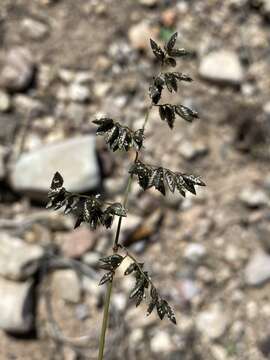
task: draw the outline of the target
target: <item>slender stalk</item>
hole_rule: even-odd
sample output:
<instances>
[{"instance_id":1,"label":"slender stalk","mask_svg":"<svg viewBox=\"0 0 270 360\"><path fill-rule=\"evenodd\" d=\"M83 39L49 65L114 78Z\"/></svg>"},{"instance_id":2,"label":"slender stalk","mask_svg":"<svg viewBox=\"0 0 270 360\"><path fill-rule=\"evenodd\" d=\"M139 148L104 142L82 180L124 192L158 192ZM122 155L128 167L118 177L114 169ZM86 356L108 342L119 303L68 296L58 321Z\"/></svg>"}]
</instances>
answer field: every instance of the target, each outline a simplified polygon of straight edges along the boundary
<instances>
[{"instance_id":1,"label":"slender stalk","mask_svg":"<svg viewBox=\"0 0 270 360\"><path fill-rule=\"evenodd\" d=\"M99 345L99 351L98 360L103 360L103 358L105 343L106 333L109 315L109 309L112 290L112 286L113 282L112 280L108 285L106 295L103 316L102 328L101 331ZM119 217L118 222L116 233L114 241L113 248L114 253L117 253L118 249L118 244L121 228L122 221L122 217ZM132 180L133 176L131 173L128 178L128 181L123 201L123 206L126 207L131 189ZM136 152L135 162L138 158L138 152Z\"/></svg>"},{"instance_id":2,"label":"slender stalk","mask_svg":"<svg viewBox=\"0 0 270 360\"><path fill-rule=\"evenodd\" d=\"M105 345L106 332L107 328L109 315L109 310L112 290L113 282L112 280L108 285L107 288L104 308L102 325L99 343L99 351L98 360L103 360L104 349ZM116 233L114 241L113 248L114 253L118 253L120 230L121 232L122 217L119 217L118 222ZM123 201L123 207L126 207L131 189L133 174L129 174L127 184ZM149 117L149 115L153 105L151 104L148 108L145 117L144 123L142 128L144 131ZM134 161L135 163L138 159L139 154L137 150Z\"/></svg>"},{"instance_id":3,"label":"slender stalk","mask_svg":"<svg viewBox=\"0 0 270 360\"><path fill-rule=\"evenodd\" d=\"M102 327L100 337L99 347L99 351L98 360L102 360L103 358L104 348L105 344L106 332L108 322L109 314L109 310L111 294L112 292L113 280L110 282L109 283L107 289L105 302L104 309Z\"/></svg>"}]
</instances>

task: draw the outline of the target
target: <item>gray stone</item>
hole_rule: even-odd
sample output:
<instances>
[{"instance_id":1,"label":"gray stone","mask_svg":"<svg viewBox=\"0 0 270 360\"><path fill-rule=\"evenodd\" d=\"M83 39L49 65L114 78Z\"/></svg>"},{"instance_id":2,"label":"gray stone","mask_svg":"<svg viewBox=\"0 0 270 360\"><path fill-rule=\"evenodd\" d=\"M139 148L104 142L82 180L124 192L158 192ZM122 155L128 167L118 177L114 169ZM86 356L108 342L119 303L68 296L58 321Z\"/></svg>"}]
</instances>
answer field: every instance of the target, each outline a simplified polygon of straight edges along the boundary
<instances>
[{"instance_id":1,"label":"gray stone","mask_svg":"<svg viewBox=\"0 0 270 360\"><path fill-rule=\"evenodd\" d=\"M212 305L206 310L198 314L196 321L196 326L198 330L202 333L208 338L214 340L220 338L225 332L227 328L228 324L228 318L226 313L221 305L217 303Z\"/></svg>"},{"instance_id":2,"label":"gray stone","mask_svg":"<svg viewBox=\"0 0 270 360\"><path fill-rule=\"evenodd\" d=\"M72 231L64 234L59 239L61 243L60 246L63 253L66 257L73 258L79 258L94 247L96 241L94 233L86 226L82 226Z\"/></svg>"},{"instance_id":3,"label":"gray stone","mask_svg":"<svg viewBox=\"0 0 270 360\"><path fill-rule=\"evenodd\" d=\"M25 35L29 38L35 40L39 40L44 38L48 33L48 26L42 22L31 18L24 18L22 22L22 29Z\"/></svg>"},{"instance_id":4,"label":"gray stone","mask_svg":"<svg viewBox=\"0 0 270 360\"><path fill-rule=\"evenodd\" d=\"M82 260L85 264L91 267L98 267L99 263L99 258L100 260L101 256L99 253L93 251L89 251L83 255Z\"/></svg>"},{"instance_id":5,"label":"gray stone","mask_svg":"<svg viewBox=\"0 0 270 360\"><path fill-rule=\"evenodd\" d=\"M14 107L15 105L17 111L23 114L27 114L27 116L37 117L43 115L45 112L45 108L43 104L38 100L34 99L29 96L22 94L18 94L14 96Z\"/></svg>"},{"instance_id":6,"label":"gray stone","mask_svg":"<svg viewBox=\"0 0 270 360\"><path fill-rule=\"evenodd\" d=\"M52 287L56 294L66 301L69 302L73 303L77 303L80 301L82 288L80 282L80 281L75 271L70 269L66 269L68 270L60 270L56 271L53 275L52 283Z\"/></svg>"},{"instance_id":7,"label":"gray stone","mask_svg":"<svg viewBox=\"0 0 270 360\"><path fill-rule=\"evenodd\" d=\"M244 188L240 194L240 199L247 207L251 208L255 208L264 206L269 204L269 199L267 195L263 190L255 188L249 187L245 188Z\"/></svg>"},{"instance_id":8,"label":"gray stone","mask_svg":"<svg viewBox=\"0 0 270 360\"><path fill-rule=\"evenodd\" d=\"M80 192L92 189L98 186L100 181L100 173L97 161L95 146L95 136L91 135L80 136L52 144L47 145L40 149L22 155L16 163L11 173L11 184L14 190L21 192L27 192L32 195L43 193L47 193L53 176L56 171L60 172L64 178L65 182L65 186L69 191Z\"/></svg>"},{"instance_id":9,"label":"gray stone","mask_svg":"<svg viewBox=\"0 0 270 360\"><path fill-rule=\"evenodd\" d=\"M181 142L178 149L180 154L187 160L193 160L196 158L207 154L208 150L206 146L202 144L195 144L187 140L185 140Z\"/></svg>"},{"instance_id":10,"label":"gray stone","mask_svg":"<svg viewBox=\"0 0 270 360\"><path fill-rule=\"evenodd\" d=\"M204 245L197 243L191 243L187 245L184 251L184 257L191 262L198 263L206 254L206 249Z\"/></svg>"},{"instance_id":11,"label":"gray stone","mask_svg":"<svg viewBox=\"0 0 270 360\"><path fill-rule=\"evenodd\" d=\"M156 5L158 2L158 0L139 0L140 4L147 6L151 6L149 7Z\"/></svg>"},{"instance_id":12,"label":"gray stone","mask_svg":"<svg viewBox=\"0 0 270 360\"><path fill-rule=\"evenodd\" d=\"M245 269L244 273L245 281L248 285L253 286L257 286L261 285L267 281L270 280L270 256L262 251L263 250L257 250L251 257Z\"/></svg>"},{"instance_id":13,"label":"gray stone","mask_svg":"<svg viewBox=\"0 0 270 360\"><path fill-rule=\"evenodd\" d=\"M88 86L75 82L73 83L72 83L68 89L68 98L73 101L82 103L88 101L90 98L90 91L88 87Z\"/></svg>"},{"instance_id":14,"label":"gray stone","mask_svg":"<svg viewBox=\"0 0 270 360\"><path fill-rule=\"evenodd\" d=\"M214 51L205 56L201 61L199 68L199 74L204 78L211 81L216 82L234 84L239 84L243 81L244 75L243 69L240 61L236 53L226 50L217 50L219 51Z\"/></svg>"},{"instance_id":15,"label":"gray stone","mask_svg":"<svg viewBox=\"0 0 270 360\"><path fill-rule=\"evenodd\" d=\"M9 110L10 110L11 104L10 98L8 94L6 92L2 91L0 91L0 112L5 112Z\"/></svg>"},{"instance_id":16,"label":"gray stone","mask_svg":"<svg viewBox=\"0 0 270 360\"><path fill-rule=\"evenodd\" d=\"M3 330L14 333L27 333L33 329L34 320L33 283L32 281L22 282L15 282L7 280L0 278L0 328Z\"/></svg>"},{"instance_id":17,"label":"gray stone","mask_svg":"<svg viewBox=\"0 0 270 360\"><path fill-rule=\"evenodd\" d=\"M181 298L184 300L182 301L189 302L191 301L200 293L200 289L196 283L191 279L186 278L179 281L178 286L180 290Z\"/></svg>"},{"instance_id":18,"label":"gray stone","mask_svg":"<svg viewBox=\"0 0 270 360\"><path fill-rule=\"evenodd\" d=\"M151 349L154 353L158 354L162 353L163 354L167 354L173 350L173 344L171 338L167 332L160 330L152 337L150 344L151 348Z\"/></svg>"},{"instance_id":19,"label":"gray stone","mask_svg":"<svg viewBox=\"0 0 270 360\"><path fill-rule=\"evenodd\" d=\"M32 56L31 52L27 49L22 47L17 47L10 50L7 54L5 62L0 75L1 81L1 85L7 89L13 91L22 91L26 89L30 84L34 77L35 65Z\"/></svg>"},{"instance_id":20,"label":"gray stone","mask_svg":"<svg viewBox=\"0 0 270 360\"><path fill-rule=\"evenodd\" d=\"M0 275L12 280L23 280L34 274L36 271L44 254L44 250L40 246L36 245L31 245L26 243L19 238L11 237L8 233L4 232L0 232Z\"/></svg>"}]
</instances>

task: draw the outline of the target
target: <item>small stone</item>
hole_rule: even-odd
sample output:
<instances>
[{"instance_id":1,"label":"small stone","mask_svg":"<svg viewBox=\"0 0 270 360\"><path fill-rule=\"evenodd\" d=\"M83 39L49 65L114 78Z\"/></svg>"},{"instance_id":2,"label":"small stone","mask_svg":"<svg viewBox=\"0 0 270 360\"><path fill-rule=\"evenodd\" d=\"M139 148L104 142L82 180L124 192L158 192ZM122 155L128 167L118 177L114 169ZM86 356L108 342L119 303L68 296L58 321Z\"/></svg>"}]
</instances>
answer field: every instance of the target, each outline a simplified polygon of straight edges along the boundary
<instances>
[{"instance_id":1,"label":"small stone","mask_svg":"<svg viewBox=\"0 0 270 360\"><path fill-rule=\"evenodd\" d=\"M263 111L269 116L270 116L270 101L266 103L265 103L263 107Z\"/></svg>"},{"instance_id":2,"label":"small stone","mask_svg":"<svg viewBox=\"0 0 270 360\"><path fill-rule=\"evenodd\" d=\"M56 271L53 275L52 282L52 287L58 296L60 297L64 300L68 302L74 303L78 303L80 301L81 295L81 285L78 277L75 271L70 269L66 269L68 270L60 270Z\"/></svg>"},{"instance_id":3,"label":"small stone","mask_svg":"<svg viewBox=\"0 0 270 360\"><path fill-rule=\"evenodd\" d=\"M171 339L168 333L160 330L153 336L150 343L151 349L153 352L159 354L159 353L166 354L167 354L173 350L173 344Z\"/></svg>"},{"instance_id":4,"label":"small stone","mask_svg":"<svg viewBox=\"0 0 270 360\"><path fill-rule=\"evenodd\" d=\"M17 111L28 116L34 117L38 117L43 115L45 113L45 109L43 104L38 100L34 99L29 96L23 95L24 94L19 94L14 96L14 107L15 105Z\"/></svg>"},{"instance_id":5,"label":"small stone","mask_svg":"<svg viewBox=\"0 0 270 360\"><path fill-rule=\"evenodd\" d=\"M14 190L21 192L26 192L30 196L37 197L47 194L52 179L55 172L58 171L62 174L65 182L64 186L70 191L77 192L83 192L98 187L100 180L100 173L96 155L95 142L95 136L90 135L80 136L44 146L43 148L22 154L16 163L11 173L11 184Z\"/></svg>"},{"instance_id":6,"label":"small stone","mask_svg":"<svg viewBox=\"0 0 270 360\"><path fill-rule=\"evenodd\" d=\"M79 258L83 255L88 251L92 249L95 243L95 238L93 234L88 228L81 226L73 231L64 235L62 235L60 240L61 244L61 248L63 253L66 257L73 258Z\"/></svg>"},{"instance_id":7,"label":"small stone","mask_svg":"<svg viewBox=\"0 0 270 360\"><path fill-rule=\"evenodd\" d=\"M199 69L199 74L204 78L211 81L219 83L226 83L234 85L238 85L243 81L244 75L243 69L240 61L236 53L226 50L217 50L219 51L214 51L205 56L201 61Z\"/></svg>"},{"instance_id":8,"label":"small stone","mask_svg":"<svg viewBox=\"0 0 270 360\"><path fill-rule=\"evenodd\" d=\"M246 188L244 188L240 194L240 199L247 207L252 208L258 208L269 204L269 199L267 195L263 190L250 187Z\"/></svg>"},{"instance_id":9,"label":"small stone","mask_svg":"<svg viewBox=\"0 0 270 360\"><path fill-rule=\"evenodd\" d=\"M94 268L98 267L99 263L99 258L100 260L101 256L99 253L91 251L89 251L84 254L82 258L82 261L89 266Z\"/></svg>"},{"instance_id":10,"label":"small stone","mask_svg":"<svg viewBox=\"0 0 270 360\"><path fill-rule=\"evenodd\" d=\"M106 83L102 82L103 83L96 83L94 86L94 94L99 98L101 98L105 96L109 91L111 87L111 85L110 83Z\"/></svg>"},{"instance_id":11,"label":"small stone","mask_svg":"<svg viewBox=\"0 0 270 360\"><path fill-rule=\"evenodd\" d=\"M77 102L83 103L89 100L90 98L90 91L88 87L79 83L75 82L76 83L71 84L68 90L68 96L70 100Z\"/></svg>"},{"instance_id":12,"label":"small stone","mask_svg":"<svg viewBox=\"0 0 270 360\"><path fill-rule=\"evenodd\" d=\"M228 359L226 350L222 347L219 345L214 345L211 347L211 351L214 359L217 360L226 360Z\"/></svg>"},{"instance_id":13,"label":"small stone","mask_svg":"<svg viewBox=\"0 0 270 360\"><path fill-rule=\"evenodd\" d=\"M34 323L34 304L33 281L19 282L15 282L7 280L0 278L0 328L6 331L16 334L23 334L27 333L33 329Z\"/></svg>"},{"instance_id":14,"label":"small stone","mask_svg":"<svg viewBox=\"0 0 270 360\"><path fill-rule=\"evenodd\" d=\"M139 23L132 26L129 30L128 34L129 40L133 48L137 50L145 50L145 51L149 49L149 39L152 38L152 39L156 37L157 35L157 31L148 24L148 22L143 21Z\"/></svg>"},{"instance_id":15,"label":"small stone","mask_svg":"<svg viewBox=\"0 0 270 360\"><path fill-rule=\"evenodd\" d=\"M184 303L185 302L189 302L193 300L200 292L200 290L199 288L193 280L186 278L188 279L183 279L180 281L178 286L180 290L181 298L183 298Z\"/></svg>"},{"instance_id":16,"label":"small stone","mask_svg":"<svg viewBox=\"0 0 270 360\"><path fill-rule=\"evenodd\" d=\"M192 243L187 245L184 251L184 258L191 262L196 263L200 262L201 259L205 257L206 253L206 249L204 245L197 243Z\"/></svg>"},{"instance_id":17,"label":"small stone","mask_svg":"<svg viewBox=\"0 0 270 360\"><path fill-rule=\"evenodd\" d=\"M40 40L44 38L48 33L48 26L42 22L31 18L24 18L22 22L22 28L25 35L29 38L35 40Z\"/></svg>"},{"instance_id":18,"label":"small stone","mask_svg":"<svg viewBox=\"0 0 270 360\"><path fill-rule=\"evenodd\" d=\"M196 321L196 325L197 329L210 339L215 340L221 337L225 332L227 328L228 324L228 318L226 313L221 305L222 304L213 304L206 310L198 314Z\"/></svg>"},{"instance_id":19,"label":"small stone","mask_svg":"<svg viewBox=\"0 0 270 360\"><path fill-rule=\"evenodd\" d=\"M8 112L6 111L10 110L11 104L10 98L8 94L2 91L0 91L0 112Z\"/></svg>"},{"instance_id":20,"label":"small stone","mask_svg":"<svg viewBox=\"0 0 270 360\"><path fill-rule=\"evenodd\" d=\"M178 149L179 153L187 160L193 160L199 157L207 154L208 150L208 149L205 145L201 144L194 144L191 142L187 140L185 140L181 142Z\"/></svg>"},{"instance_id":21,"label":"small stone","mask_svg":"<svg viewBox=\"0 0 270 360\"><path fill-rule=\"evenodd\" d=\"M10 50L7 54L5 62L0 75L1 81L1 85L8 90L17 92L22 91L27 89L31 83L34 77L35 69L35 65L32 57L32 53L28 49L21 47L17 47Z\"/></svg>"},{"instance_id":22,"label":"small stone","mask_svg":"<svg viewBox=\"0 0 270 360\"><path fill-rule=\"evenodd\" d=\"M270 256L262 251L263 250L257 250L251 257L245 269L244 273L245 281L248 285L253 286L257 286L261 285L270 279Z\"/></svg>"},{"instance_id":23,"label":"small stone","mask_svg":"<svg viewBox=\"0 0 270 360\"><path fill-rule=\"evenodd\" d=\"M9 234L4 232L0 232L0 275L9 279L14 280L25 280L36 272L40 264L41 260L44 255L44 250L40 246L36 245L30 245L21 240L21 239L10 236Z\"/></svg>"},{"instance_id":24,"label":"small stone","mask_svg":"<svg viewBox=\"0 0 270 360\"><path fill-rule=\"evenodd\" d=\"M152 6L156 5L158 2L158 0L139 0L139 3L143 5L151 7Z\"/></svg>"}]
</instances>

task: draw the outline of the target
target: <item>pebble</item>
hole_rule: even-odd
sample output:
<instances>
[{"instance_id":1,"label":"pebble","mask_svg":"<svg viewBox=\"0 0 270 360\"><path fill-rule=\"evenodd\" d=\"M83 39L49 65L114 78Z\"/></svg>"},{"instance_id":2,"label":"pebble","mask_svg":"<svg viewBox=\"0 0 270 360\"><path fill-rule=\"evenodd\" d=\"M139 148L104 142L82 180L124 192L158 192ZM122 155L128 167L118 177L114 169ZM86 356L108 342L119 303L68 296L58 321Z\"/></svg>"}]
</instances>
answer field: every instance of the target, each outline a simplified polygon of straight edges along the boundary
<instances>
[{"instance_id":1,"label":"pebble","mask_svg":"<svg viewBox=\"0 0 270 360\"><path fill-rule=\"evenodd\" d=\"M13 237L5 232L0 232L0 275L8 279L13 280L25 280L36 272L40 264L41 260L44 255L44 250L40 246L36 245L30 245L26 243L22 240L18 238Z\"/></svg>"},{"instance_id":2,"label":"pebble","mask_svg":"<svg viewBox=\"0 0 270 360\"><path fill-rule=\"evenodd\" d=\"M185 302L189 302L193 300L200 292L200 289L195 282L191 279L185 278L187 279L183 279L180 281L178 286L180 290L181 297Z\"/></svg>"},{"instance_id":3,"label":"pebble","mask_svg":"<svg viewBox=\"0 0 270 360\"><path fill-rule=\"evenodd\" d=\"M48 33L48 26L44 23L40 21L30 18L26 18L22 20L22 29L25 35L29 38L35 40L40 40L44 38Z\"/></svg>"},{"instance_id":4,"label":"pebble","mask_svg":"<svg viewBox=\"0 0 270 360\"><path fill-rule=\"evenodd\" d=\"M132 26L131 27L128 32L129 41L130 41L132 47L137 50L148 50L149 48L149 39L152 38L152 39L156 37L157 35L157 30L151 27L148 22L144 21L141 22L136 24Z\"/></svg>"},{"instance_id":5,"label":"pebble","mask_svg":"<svg viewBox=\"0 0 270 360\"><path fill-rule=\"evenodd\" d=\"M218 50L210 53L201 59L199 70L199 74L204 78L211 81L219 83L226 83L234 85L238 85L243 81L244 77L244 72L240 61L236 53L231 51L225 50Z\"/></svg>"},{"instance_id":6,"label":"pebble","mask_svg":"<svg viewBox=\"0 0 270 360\"><path fill-rule=\"evenodd\" d=\"M171 352L173 349L173 344L171 338L167 332L159 330L152 338L150 344L151 349L154 353L158 354L163 353L164 354Z\"/></svg>"},{"instance_id":7,"label":"pebble","mask_svg":"<svg viewBox=\"0 0 270 360\"><path fill-rule=\"evenodd\" d=\"M94 268L98 267L99 263L99 258L100 260L101 256L99 253L92 251L88 251L90 252L87 252L83 255L82 260L85 264L89 266Z\"/></svg>"},{"instance_id":8,"label":"pebble","mask_svg":"<svg viewBox=\"0 0 270 360\"><path fill-rule=\"evenodd\" d=\"M2 330L10 332L16 334L23 334L27 333L33 329L34 321L34 317L33 284L32 280L24 282L15 282L0 278L0 327Z\"/></svg>"},{"instance_id":9,"label":"pebble","mask_svg":"<svg viewBox=\"0 0 270 360\"><path fill-rule=\"evenodd\" d=\"M0 91L0 112L6 112L10 110L11 105L11 101L9 96L6 92L2 91Z\"/></svg>"},{"instance_id":10,"label":"pebble","mask_svg":"<svg viewBox=\"0 0 270 360\"><path fill-rule=\"evenodd\" d=\"M183 156L183 158L190 161L195 159L199 157L207 154L208 150L208 149L205 145L201 144L195 144L187 140L185 140L181 142L178 148L179 153Z\"/></svg>"},{"instance_id":11,"label":"pebble","mask_svg":"<svg viewBox=\"0 0 270 360\"><path fill-rule=\"evenodd\" d=\"M60 270L56 271L53 275L52 282L52 287L56 294L64 300L68 302L74 303L78 303L80 301L81 295L81 285L78 277L75 271L70 269L66 269L64 270Z\"/></svg>"},{"instance_id":12,"label":"pebble","mask_svg":"<svg viewBox=\"0 0 270 360\"><path fill-rule=\"evenodd\" d=\"M28 49L21 47L16 47L8 51L0 76L1 80L0 82L2 86L6 89L11 91L18 92L23 91L27 89L31 83L34 77L35 71L35 66L32 54Z\"/></svg>"},{"instance_id":13,"label":"pebble","mask_svg":"<svg viewBox=\"0 0 270 360\"><path fill-rule=\"evenodd\" d=\"M247 207L252 208L256 208L264 206L269 204L269 199L266 193L262 189L258 189L250 187L246 187L248 188L244 188L240 194L240 199Z\"/></svg>"},{"instance_id":14,"label":"pebble","mask_svg":"<svg viewBox=\"0 0 270 360\"><path fill-rule=\"evenodd\" d=\"M191 243L187 245L184 251L184 258L191 262L196 263L200 262L205 256L206 254L206 249L204 245L197 243Z\"/></svg>"},{"instance_id":15,"label":"pebble","mask_svg":"<svg viewBox=\"0 0 270 360\"><path fill-rule=\"evenodd\" d=\"M90 98L90 92L89 87L80 83L75 82L71 84L68 89L68 98L73 101L81 103L83 103L89 100Z\"/></svg>"},{"instance_id":16,"label":"pebble","mask_svg":"<svg viewBox=\"0 0 270 360\"><path fill-rule=\"evenodd\" d=\"M60 239L59 238L61 245L61 249L64 255L69 258L79 258L94 247L95 242L95 238L94 233L86 227L82 226L72 231L62 235Z\"/></svg>"},{"instance_id":17,"label":"pebble","mask_svg":"<svg viewBox=\"0 0 270 360\"><path fill-rule=\"evenodd\" d=\"M244 275L246 284L252 286L257 286L261 285L270 279L270 256L262 251L263 250L257 250L256 252L251 255L251 257L248 262L244 271Z\"/></svg>"},{"instance_id":18,"label":"pebble","mask_svg":"<svg viewBox=\"0 0 270 360\"><path fill-rule=\"evenodd\" d=\"M158 2L158 0L139 0L139 3L143 5L151 7L152 6L156 5Z\"/></svg>"},{"instance_id":19,"label":"pebble","mask_svg":"<svg viewBox=\"0 0 270 360\"><path fill-rule=\"evenodd\" d=\"M96 83L94 86L94 93L96 97L101 98L105 96L109 91L111 87L111 84L109 83Z\"/></svg>"},{"instance_id":20,"label":"pebble","mask_svg":"<svg viewBox=\"0 0 270 360\"><path fill-rule=\"evenodd\" d=\"M223 336L227 328L228 324L228 317L221 304L217 303L212 305L206 310L198 314L196 321L196 326L199 331L203 333L206 337L210 339L215 340Z\"/></svg>"},{"instance_id":21,"label":"pebble","mask_svg":"<svg viewBox=\"0 0 270 360\"><path fill-rule=\"evenodd\" d=\"M32 97L22 94L16 94L13 99L14 103L14 107L16 107L16 110L21 113L28 115L26 116L37 117L42 116L45 112L45 108L43 104L39 100L31 98Z\"/></svg>"},{"instance_id":22,"label":"pebble","mask_svg":"<svg viewBox=\"0 0 270 360\"><path fill-rule=\"evenodd\" d=\"M211 347L211 351L214 359L217 360L224 360L228 359L226 350L221 346L219 345L214 345Z\"/></svg>"},{"instance_id":23,"label":"pebble","mask_svg":"<svg viewBox=\"0 0 270 360\"><path fill-rule=\"evenodd\" d=\"M53 176L56 171L60 172L64 178L65 182L65 187L70 191L81 192L96 188L100 182L100 172L97 160L96 153L95 142L96 138L92 135L87 135L83 136L79 136L44 146L40 149L23 154L19 158L12 171L10 180L12 188L19 192L27 193L33 197L47 193L51 183Z\"/></svg>"}]
</instances>

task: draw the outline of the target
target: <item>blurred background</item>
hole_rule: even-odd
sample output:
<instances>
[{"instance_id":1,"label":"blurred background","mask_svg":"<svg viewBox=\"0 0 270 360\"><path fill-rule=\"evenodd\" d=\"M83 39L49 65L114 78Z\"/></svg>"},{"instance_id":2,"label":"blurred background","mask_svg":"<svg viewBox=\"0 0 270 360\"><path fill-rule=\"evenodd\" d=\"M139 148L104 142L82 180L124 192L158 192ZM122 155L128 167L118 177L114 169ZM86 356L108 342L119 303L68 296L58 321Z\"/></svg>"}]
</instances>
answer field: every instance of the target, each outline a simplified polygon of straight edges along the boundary
<instances>
[{"instance_id":1,"label":"blurred background","mask_svg":"<svg viewBox=\"0 0 270 360\"><path fill-rule=\"evenodd\" d=\"M178 117L173 132L160 120L156 109L152 111L147 125L145 147L142 154L144 161L178 171L201 175L208 187L199 189L196 196L163 196L153 189L144 193L134 181L128 208L128 216L123 222L121 240L147 269L160 292L176 311L177 327L165 319L161 322L155 313L146 318L146 305L136 306L127 296L133 284L132 279L123 276L122 265L114 285L110 324L107 341L106 359L221 360L254 360L270 358L270 223L270 175L269 171L270 149L270 0L178 0L27 0L1 0L0 13L0 314L0 359L96 359L105 288L97 285L103 271L98 270L98 258L110 253L115 226L110 231L98 230L92 233L86 225L74 231L74 219L59 212L45 211L46 195L54 172L59 169L64 176L66 188L73 191L91 193L101 192L108 201L121 201L127 173L134 154L110 153L101 137L96 139L92 120L105 114L136 130L142 124L149 101L148 88L153 76L158 73L158 66L149 48L150 36L162 45L174 31L178 31L177 45L190 50L191 54L179 61L176 70L190 75L195 81L180 86L180 91L172 96L164 93L163 102L181 103L198 111L201 119L189 125ZM44 257L51 259L50 266L43 261Z\"/></svg>"}]
</instances>

